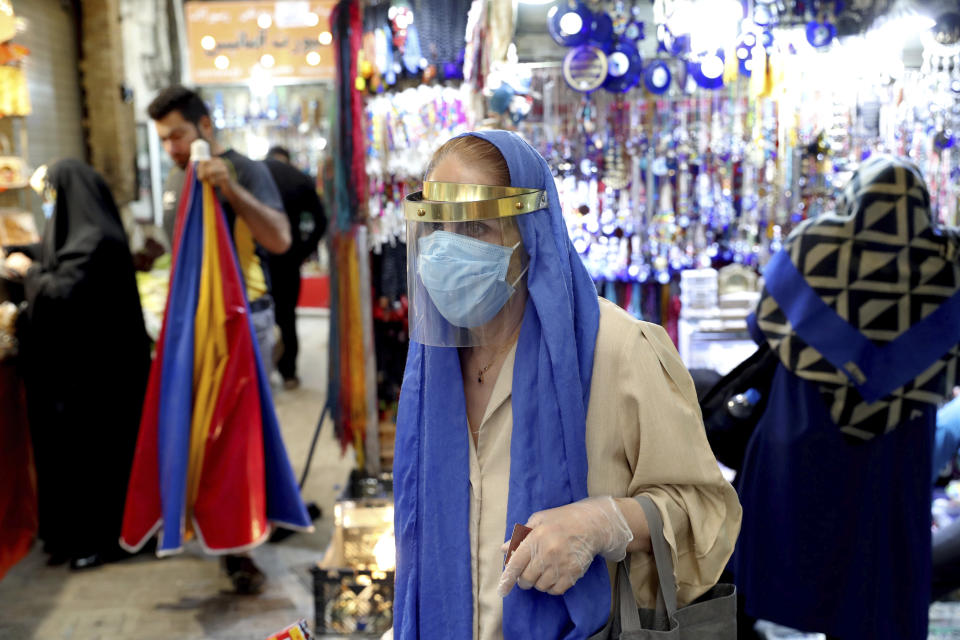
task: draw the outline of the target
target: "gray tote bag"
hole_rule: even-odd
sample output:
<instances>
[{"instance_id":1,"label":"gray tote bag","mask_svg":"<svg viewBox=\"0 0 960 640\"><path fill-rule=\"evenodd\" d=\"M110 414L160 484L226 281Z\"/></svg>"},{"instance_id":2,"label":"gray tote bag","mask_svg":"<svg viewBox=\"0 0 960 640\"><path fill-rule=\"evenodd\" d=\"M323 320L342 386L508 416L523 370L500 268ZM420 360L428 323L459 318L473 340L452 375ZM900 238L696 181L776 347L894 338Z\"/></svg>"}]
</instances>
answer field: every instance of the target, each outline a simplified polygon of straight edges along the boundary
<instances>
[{"instance_id":1,"label":"gray tote bag","mask_svg":"<svg viewBox=\"0 0 960 640\"><path fill-rule=\"evenodd\" d=\"M643 509L648 523L659 582L656 610L637 609L629 574L629 555L617 565L613 607L608 623L588 640L643 640L666 639L693 640L736 640L736 590L733 584L717 584L694 602L682 608L677 608L676 589L671 553L663 534L663 524L659 511L648 496L635 497Z\"/></svg>"}]
</instances>

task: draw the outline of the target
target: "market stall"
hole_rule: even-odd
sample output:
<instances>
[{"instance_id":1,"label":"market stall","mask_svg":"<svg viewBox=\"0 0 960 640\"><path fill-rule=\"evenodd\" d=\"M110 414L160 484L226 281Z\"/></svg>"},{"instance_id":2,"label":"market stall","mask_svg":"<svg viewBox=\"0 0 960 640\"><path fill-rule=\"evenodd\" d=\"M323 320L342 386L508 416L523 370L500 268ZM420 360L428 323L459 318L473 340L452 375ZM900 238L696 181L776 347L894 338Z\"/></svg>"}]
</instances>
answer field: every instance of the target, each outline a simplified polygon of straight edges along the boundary
<instances>
[{"instance_id":1,"label":"market stall","mask_svg":"<svg viewBox=\"0 0 960 640\"><path fill-rule=\"evenodd\" d=\"M513 112L490 99L488 109L505 111L554 168L570 234L601 293L639 317L666 325L689 365L706 363L689 350L676 325L687 315L687 332L719 326L734 342L743 340L745 325L730 318L718 325L722 303L712 303L709 310L683 304L685 271L737 264L759 273L796 223L832 211L837 193L861 161L880 152L910 157L922 169L931 186L934 210L942 224L956 224L959 180L955 139L958 60L957 14L949 8L902 3L895 11L876 3L795 2L789 3L692 2L685 0L659 0L654 3L560 3L548 9L545 26L558 49L551 60L516 64L492 91L537 98L528 114ZM730 369L730 361L715 368Z\"/></svg>"},{"instance_id":2,"label":"market stall","mask_svg":"<svg viewBox=\"0 0 960 640\"><path fill-rule=\"evenodd\" d=\"M330 20L333 0L291 4L268 0L211 3L187 1L184 11L190 65L189 76L209 106L220 141L226 146L257 160L264 158L271 147L280 146L290 152L291 163L315 179L319 192L323 190L322 167L330 156L331 114L333 107L334 58ZM302 286L299 306L316 310L329 308L329 267L327 252L322 247L301 268ZM312 222L304 220L294 232L309 237Z\"/></svg>"},{"instance_id":3,"label":"market stall","mask_svg":"<svg viewBox=\"0 0 960 640\"><path fill-rule=\"evenodd\" d=\"M23 265L22 254L10 259L10 247L26 245L39 241L31 205L29 185L30 172L26 160L27 131L23 119L31 111L24 65L30 51L17 38L16 21L11 4L5 0L0 2L0 135L0 265L0 520L4 523L0 530L0 578L29 551L38 529L36 478L23 384L18 367L17 320L25 294L19 270Z\"/></svg>"},{"instance_id":4,"label":"market stall","mask_svg":"<svg viewBox=\"0 0 960 640\"><path fill-rule=\"evenodd\" d=\"M359 121L353 96L353 141L362 132L366 149L365 227L370 242L381 435L392 418L390 404L397 396L404 362L390 355L405 350L406 294L395 275L404 271L402 198L417 188L430 155L444 140L471 129L490 127L517 129L547 160L555 175L568 231L599 292L639 318L664 325L688 367L724 374L756 350L745 320L759 300L764 267L798 223L833 212L840 189L864 160L885 153L908 157L919 166L931 188L931 208L939 222L955 226L960 195L960 165L955 138L960 77L960 14L948 3L749 2L677 0L551 3L540 8L522 3L512 16L501 15L493 2L472 2L463 29L464 52L454 65L422 44L423 15L431 3L375 3L363 12L363 36L352 44L357 60L349 90L364 97L364 115ZM837 256L822 256L824 274L836 268ZM347 174L355 175L359 164L354 156ZM381 460L390 441L380 437Z\"/></svg>"},{"instance_id":5,"label":"market stall","mask_svg":"<svg viewBox=\"0 0 960 640\"><path fill-rule=\"evenodd\" d=\"M29 552L37 532L38 523L36 478L23 384L18 370L17 353L16 323L18 312L18 299L22 299L22 287L0 265L0 519L5 524L0 530L0 580L6 572Z\"/></svg>"}]
</instances>

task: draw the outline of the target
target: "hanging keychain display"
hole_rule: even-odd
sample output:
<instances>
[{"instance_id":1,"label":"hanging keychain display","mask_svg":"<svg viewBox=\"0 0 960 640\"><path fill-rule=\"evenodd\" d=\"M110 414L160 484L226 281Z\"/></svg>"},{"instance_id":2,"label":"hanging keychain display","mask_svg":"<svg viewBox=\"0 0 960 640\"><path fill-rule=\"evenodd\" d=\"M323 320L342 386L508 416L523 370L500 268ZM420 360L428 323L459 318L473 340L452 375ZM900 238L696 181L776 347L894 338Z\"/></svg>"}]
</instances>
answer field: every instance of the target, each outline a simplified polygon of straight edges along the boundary
<instances>
[{"instance_id":1,"label":"hanging keychain display","mask_svg":"<svg viewBox=\"0 0 960 640\"><path fill-rule=\"evenodd\" d=\"M924 46L923 67L880 76L871 86L834 86L824 81L815 50L830 50L839 30L847 29L841 4L833 0L755 0L744 4L746 16L719 47L683 32L683 20L667 25L656 14L658 4L674 9L682 0L656 0L652 23L647 0L606 0L599 2L559 0L548 16L548 31L567 51L559 67L535 67L532 95L537 101L528 119L515 125L554 168L565 218L574 246L600 287L634 310L658 318L673 303L660 297L660 283L674 283L683 269L739 263L760 270L798 222L832 211L838 188L862 159L881 152L912 157L929 181L932 203L941 220L957 222L960 190L960 146L956 141L960 127L960 45L950 41L952 31L960 32L960 15L939 17L938 27L919 37ZM422 165L424 150L417 151L424 128L439 122L445 138L464 130L453 110L412 104L398 94L376 106L368 163L388 173ZM371 209L385 239L392 235L393 196L406 185L392 175L379 184ZM856 70L840 64L837 71L853 78ZM651 40L642 51L644 20ZM862 124L866 113L873 113L870 127Z\"/></svg>"}]
</instances>

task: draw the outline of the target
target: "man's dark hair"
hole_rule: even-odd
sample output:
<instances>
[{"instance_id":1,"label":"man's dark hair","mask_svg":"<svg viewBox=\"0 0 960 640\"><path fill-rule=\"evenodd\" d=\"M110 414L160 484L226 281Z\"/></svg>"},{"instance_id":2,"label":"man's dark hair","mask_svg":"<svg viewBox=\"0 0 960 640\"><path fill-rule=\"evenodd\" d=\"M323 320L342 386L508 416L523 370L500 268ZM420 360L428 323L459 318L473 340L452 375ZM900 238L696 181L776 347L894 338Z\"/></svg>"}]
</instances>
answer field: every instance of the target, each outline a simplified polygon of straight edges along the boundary
<instances>
[{"instance_id":1,"label":"man's dark hair","mask_svg":"<svg viewBox=\"0 0 960 640\"><path fill-rule=\"evenodd\" d=\"M147 111L150 118L155 121L163 118L174 111L178 111L186 121L198 126L202 117L210 115L208 108L197 93L181 85L173 85L161 91L148 106Z\"/></svg>"},{"instance_id":2,"label":"man's dark hair","mask_svg":"<svg viewBox=\"0 0 960 640\"><path fill-rule=\"evenodd\" d=\"M284 160L289 163L291 160L291 155L288 149L282 146L272 146L268 151L266 155L267 159L275 158L278 156L283 156Z\"/></svg>"}]
</instances>

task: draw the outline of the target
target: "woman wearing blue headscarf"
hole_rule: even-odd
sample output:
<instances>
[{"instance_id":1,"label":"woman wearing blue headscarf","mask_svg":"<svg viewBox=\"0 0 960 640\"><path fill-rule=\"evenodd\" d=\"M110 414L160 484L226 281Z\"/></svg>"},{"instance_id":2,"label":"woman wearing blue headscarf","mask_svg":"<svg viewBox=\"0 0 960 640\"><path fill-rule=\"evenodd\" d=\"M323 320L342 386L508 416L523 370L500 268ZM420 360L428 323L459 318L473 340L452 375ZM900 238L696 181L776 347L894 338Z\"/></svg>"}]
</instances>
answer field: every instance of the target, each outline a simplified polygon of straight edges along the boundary
<instances>
[{"instance_id":1,"label":"woman wearing blue headscarf","mask_svg":"<svg viewBox=\"0 0 960 640\"><path fill-rule=\"evenodd\" d=\"M638 604L653 606L656 588L647 522L633 496L649 495L662 515L665 536L673 552L680 603L690 602L714 584L732 551L739 528L740 507L733 489L724 481L704 435L693 385L663 329L638 321L599 297L568 237L552 175L544 159L517 135L500 130L455 137L437 151L426 173L424 190L407 197L411 344L400 401L395 458L397 564L394 633L400 639L586 638L603 626L611 608L610 568L628 552ZM533 528L504 569L505 543L517 523Z\"/></svg>"}]
</instances>

